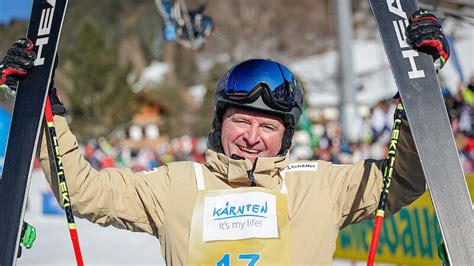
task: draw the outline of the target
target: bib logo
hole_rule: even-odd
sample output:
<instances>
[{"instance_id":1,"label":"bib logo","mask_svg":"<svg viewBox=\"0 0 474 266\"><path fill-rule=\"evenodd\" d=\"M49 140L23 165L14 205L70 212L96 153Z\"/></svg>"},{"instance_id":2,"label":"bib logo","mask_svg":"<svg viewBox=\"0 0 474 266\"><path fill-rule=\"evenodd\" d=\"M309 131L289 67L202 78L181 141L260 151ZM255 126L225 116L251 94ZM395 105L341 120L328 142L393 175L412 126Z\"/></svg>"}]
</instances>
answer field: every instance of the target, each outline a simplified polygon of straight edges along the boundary
<instances>
[{"instance_id":1,"label":"bib logo","mask_svg":"<svg viewBox=\"0 0 474 266\"><path fill-rule=\"evenodd\" d=\"M410 79L423 78L426 76L423 70L418 70L416 65L415 58L419 56L418 52L414 50L408 45L406 37L405 30L408 25L408 21L406 13L403 10L399 0L386 0L387 5L390 12L396 15L402 19L392 21L393 25L397 38L399 46L402 50L402 57L408 59L412 70L407 72Z\"/></svg>"},{"instance_id":2,"label":"bib logo","mask_svg":"<svg viewBox=\"0 0 474 266\"><path fill-rule=\"evenodd\" d=\"M268 211L268 202L266 201L262 204L252 204L232 205L228 202L226 202L225 207L219 208L214 206L213 215L213 220L222 220L235 218L240 217L252 217L267 218L266 215Z\"/></svg>"},{"instance_id":3,"label":"bib logo","mask_svg":"<svg viewBox=\"0 0 474 266\"><path fill-rule=\"evenodd\" d=\"M205 196L204 201L203 226L203 241L226 240L233 240L251 238L273 238L278 237L278 227L276 207L276 196L265 192L245 192L241 193L223 194L215 196Z\"/></svg>"},{"instance_id":4,"label":"bib logo","mask_svg":"<svg viewBox=\"0 0 474 266\"><path fill-rule=\"evenodd\" d=\"M156 167L154 168L147 169L141 172L145 173L143 174L148 174L158 171L158 168Z\"/></svg>"},{"instance_id":5,"label":"bib logo","mask_svg":"<svg viewBox=\"0 0 474 266\"><path fill-rule=\"evenodd\" d=\"M305 162L301 163L293 163L288 165L283 171L283 172L292 171L317 171L318 167L318 163L314 162Z\"/></svg>"},{"instance_id":6,"label":"bib logo","mask_svg":"<svg viewBox=\"0 0 474 266\"><path fill-rule=\"evenodd\" d=\"M44 8L41 15L39 27L36 41L34 46L38 46L37 57L34 62L34 66L43 65L45 60L42 54L43 48L44 45L48 44L49 36L51 30L51 26L53 18L54 10L56 4L56 0L47 0L48 7Z\"/></svg>"}]
</instances>

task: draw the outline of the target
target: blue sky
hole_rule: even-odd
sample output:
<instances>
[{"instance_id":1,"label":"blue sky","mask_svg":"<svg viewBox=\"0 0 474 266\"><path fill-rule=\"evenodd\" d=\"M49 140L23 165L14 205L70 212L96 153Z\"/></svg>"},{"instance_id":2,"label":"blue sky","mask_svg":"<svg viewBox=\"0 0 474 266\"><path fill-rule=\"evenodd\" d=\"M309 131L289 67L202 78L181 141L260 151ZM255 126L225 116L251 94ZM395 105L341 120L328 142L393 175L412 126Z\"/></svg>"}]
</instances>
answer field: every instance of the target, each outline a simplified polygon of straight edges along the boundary
<instances>
[{"instance_id":1,"label":"blue sky","mask_svg":"<svg viewBox=\"0 0 474 266\"><path fill-rule=\"evenodd\" d=\"M15 18L28 19L30 15L32 4L32 0L0 0L0 23L5 23L9 22L12 18Z\"/></svg>"}]
</instances>

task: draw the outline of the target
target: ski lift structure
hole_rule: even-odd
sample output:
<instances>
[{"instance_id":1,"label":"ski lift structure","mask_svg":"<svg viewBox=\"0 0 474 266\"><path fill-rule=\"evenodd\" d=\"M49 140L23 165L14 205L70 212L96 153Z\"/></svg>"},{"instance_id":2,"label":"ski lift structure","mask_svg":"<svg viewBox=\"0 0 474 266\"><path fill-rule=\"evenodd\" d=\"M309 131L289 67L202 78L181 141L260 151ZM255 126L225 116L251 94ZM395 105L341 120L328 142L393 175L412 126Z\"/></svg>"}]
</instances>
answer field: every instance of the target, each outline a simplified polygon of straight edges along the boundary
<instances>
[{"instance_id":1,"label":"ski lift structure","mask_svg":"<svg viewBox=\"0 0 474 266\"><path fill-rule=\"evenodd\" d=\"M200 5L196 10L189 11L184 0L154 0L157 11L163 19L164 23L163 29L164 39L167 41L174 41L184 46L185 47L195 51L200 49L208 39L213 29L213 23L211 17L207 16L203 14L206 7L206 4Z\"/></svg>"}]
</instances>

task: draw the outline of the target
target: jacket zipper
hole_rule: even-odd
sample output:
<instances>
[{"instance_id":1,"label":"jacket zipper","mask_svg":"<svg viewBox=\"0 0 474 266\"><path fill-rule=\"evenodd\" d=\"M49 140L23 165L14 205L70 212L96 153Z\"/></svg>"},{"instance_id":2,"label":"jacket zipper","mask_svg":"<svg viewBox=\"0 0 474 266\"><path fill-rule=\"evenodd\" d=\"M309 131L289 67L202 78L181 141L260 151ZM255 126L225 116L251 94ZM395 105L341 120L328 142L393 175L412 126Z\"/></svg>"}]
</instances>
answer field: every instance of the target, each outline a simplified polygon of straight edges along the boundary
<instances>
[{"instance_id":1,"label":"jacket zipper","mask_svg":"<svg viewBox=\"0 0 474 266\"><path fill-rule=\"evenodd\" d=\"M256 185L255 178L253 173L255 169L257 160L259 158L256 158L252 168L251 170L247 172L249 180L250 180L250 185L251 187L255 187Z\"/></svg>"}]
</instances>

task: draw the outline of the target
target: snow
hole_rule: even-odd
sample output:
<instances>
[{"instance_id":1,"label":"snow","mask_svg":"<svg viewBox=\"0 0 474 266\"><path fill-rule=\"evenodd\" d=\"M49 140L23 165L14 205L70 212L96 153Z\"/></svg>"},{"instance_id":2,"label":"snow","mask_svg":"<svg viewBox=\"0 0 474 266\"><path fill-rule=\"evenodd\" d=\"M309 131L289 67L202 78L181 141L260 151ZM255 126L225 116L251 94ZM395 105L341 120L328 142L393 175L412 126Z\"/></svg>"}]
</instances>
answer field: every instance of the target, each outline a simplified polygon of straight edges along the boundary
<instances>
[{"instance_id":1,"label":"snow","mask_svg":"<svg viewBox=\"0 0 474 266\"><path fill-rule=\"evenodd\" d=\"M370 105L375 104L377 100L395 95L396 89L395 84L381 43L375 40L355 40L352 45L353 49L353 54L354 74L355 78L354 83L355 88L362 87L362 90L356 94L356 102ZM314 107L337 106L338 102L337 77L338 51L330 51L319 55L311 56L293 63L290 67L302 81L305 86L309 106Z\"/></svg>"},{"instance_id":2,"label":"snow","mask_svg":"<svg viewBox=\"0 0 474 266\"><path fill-rule=\"evenodd\" d=\"M77 229L85 265L164 265L164 261L161 255L159 241L152 236L144 233L135 233L110 227L102 227L82 219L76 218ZM42 214L42 193L49 191L49 187L46 182L43 174L41 170L35 170L32 176L28 204L28 208L25 214L25 221L35 226L37 230L37 238L32 248L27 250L23 248L22 257L18 259L17 265L75 265L75 258L70 238L65 215L46 215Z\"/></svg>"},{"instance_id":3,"label":"snow","mask_svg":"<svg viewBox=\"0 0 474 266\"><path fill-rule=\"evenodd\" d=\"M145 89L156 86L160 85L163 81L166 74L171 70L169 65L165 63L157 61L153 61L150 65L143 70L137 82L133 86L133 92L139 92Z\"/></svg>"},{"instance_id":4,"label":"snow","mask_svg":"<svg viewBox=\"0 0 474 266\"><path fill-rule=\"evenodd\" d=\"M381 41L379 40L356 39L352 42L353 54L354 74L355 78L354 83L355 88L362 88L356 94L356 102L360 104L373 105L379 100L392 97L397 90ZM337 79L337 75L338 55L337 51L330 51L325 53L306 57L291 64L289 66L301 80L305 86L309 106L316 107L337 106L338 102ZM462 67L464 78L467 79L469 75L474 74L474 32L472 26L460 24L455 32L458 37L454 44L455 49ZM459 75L454 67L452 58L447 64L439 73L442 87L447 87L454 93L456 93Z\"/></svg>"},{"instance_id":5,"label":"snow","mask_svg":"<svg viewBox=\"0 0 474 266\"><path fill-rule=\"evenodd\" d=\"M353 52L354 86L357 90L356 95L356 104L373 106L377 101L391 97L396 93L397 89L385 53L382 43L379 39L372 40L366 39L355 39L352 43ZM311 55L293 62L289 66L296 74L305 86L309 107L336 107L339 100L337 78L338 51L334 50L321 54ZM464 78L468 79L474 71L474 31L470 25L461 24L456 26L456 40L454 44L463 72ZM153 61L141 74L138 80L133 86L135 92L159 85L170 70L169 65L163 62ZM452 57L448 63L439 73L442 87L448 87L453 94L457 94L457 85L460 77L454 66ZM203 71L210 69L212 64L208 59L201 57L197 61L199 68ZM192 96L199 99L203 89L198 85L190 89Z\"/></svg>"},{"instance_id":6,"label":"snow","mask_svg":"<svg viewBox=\"0 0 474 266\"><path fill-rule=\"evenodd\" d=\"M199 85L191 86L189 89L189 93L193 98L195 103L199 106L203 103L204 99L207 89L203 84L197 84Z\"/></svg>"},{"instance_id":7,"label":"snow","mask_svg":"<svg viewBox=\"0 0 474 266\"><path fill-rule=\"evenodd\" d=\"M474 75L474 29L472 26L468 27L457 29L456 33L462 35L464 39L455 41L454 46L455 51L460 64L462 69L465 82L468 80L470 75ZM440 72L443 82L441 82L441 85L449 88L451 92L456 93L457 84L459 80L459 74L454 66L453 60L449 60L446 65Z\"/></svg>"}]
</instances>

